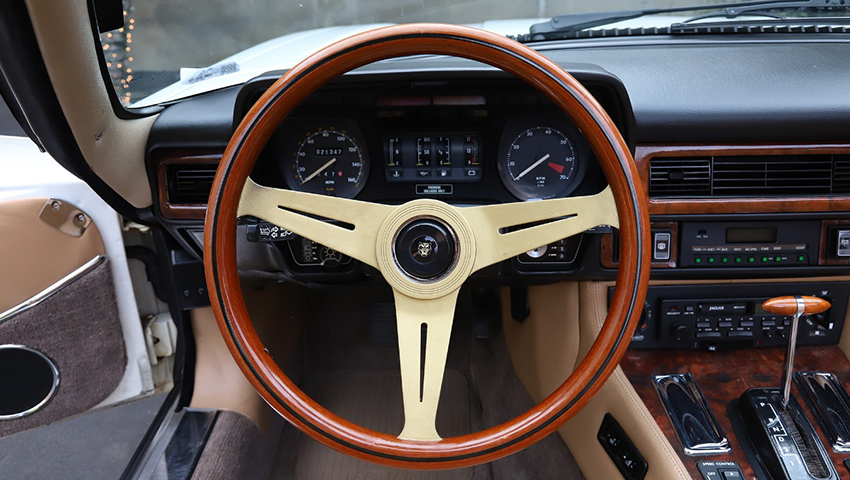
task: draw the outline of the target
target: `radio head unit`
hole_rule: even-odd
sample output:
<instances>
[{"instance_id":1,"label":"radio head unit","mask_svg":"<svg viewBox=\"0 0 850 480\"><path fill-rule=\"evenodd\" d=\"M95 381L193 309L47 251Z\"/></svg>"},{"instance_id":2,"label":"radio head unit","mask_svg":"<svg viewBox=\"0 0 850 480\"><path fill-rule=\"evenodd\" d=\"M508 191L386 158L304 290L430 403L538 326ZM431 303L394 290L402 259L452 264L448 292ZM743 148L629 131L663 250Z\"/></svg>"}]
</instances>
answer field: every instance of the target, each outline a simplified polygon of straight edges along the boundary
<instances>
[{"instance_id":1,"label":"radio head unit","mask_svg":"<svg viewBox=\"0 0 850 480\"><path fill-rule=\"evenodd\" d=\"M764 347L786 345L791 318L766 312L761 305L765 300L780 295L804 294L824 298L832 303L832 308L825 313L803 317L799 326L798 345L837 344L842 332L850 287L847 282L802 282L796 283L684 285L650 286L647 292L644 313L632 339L631 348L644 349L682 349L732 347ZM613 291L609 289L609 298Z\"/></svg>"}]
</instances>

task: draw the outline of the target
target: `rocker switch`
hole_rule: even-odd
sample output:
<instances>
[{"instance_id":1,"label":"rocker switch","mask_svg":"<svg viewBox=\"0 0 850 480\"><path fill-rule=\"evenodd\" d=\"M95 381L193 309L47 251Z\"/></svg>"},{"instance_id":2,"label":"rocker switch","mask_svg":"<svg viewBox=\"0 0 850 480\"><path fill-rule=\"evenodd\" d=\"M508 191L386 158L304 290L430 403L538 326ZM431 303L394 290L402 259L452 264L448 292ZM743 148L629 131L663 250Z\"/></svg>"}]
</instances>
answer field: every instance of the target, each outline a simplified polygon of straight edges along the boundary
<instances>
[{"instance_id":1,"label":"rocker switch","mask_svg":"<svg viewBox=\"0 0 850 480\"><path fill-rule=\"evenodd\" d=\"M597 436L600 443L615 465L626 480L642 480L647 476L648 464L640 452L613 416L609 412L604 417Z\"/></svg>"},{"instance_id":2,"label":"rocker switch","mask_svg":"<svg viewBox=\"0 0 850 480\"><path fill-rule=\"evenodd\" d=\"M671 234L666 232L662 233L655 233L654 236L653 247L654 245L653 254L653 260L658 261L665 261L670 259L670 246ZM850 257L850 250L848 250L848 254ZM848 240L850 240L850 235L848 235ZM850 234L849 230L847 234Z\"/></svg>"},{"instance_id":3,"label":"rocker switch","mask_svg":"<svg viewBox=\"0 0 850 480\"><path fill-rule=\"evenodd\" d=\"M838 236L837 241L837 250L836 254L840 257L850 257L850 230L839 230L837 233Z\"/></svg>"}]
</instances>

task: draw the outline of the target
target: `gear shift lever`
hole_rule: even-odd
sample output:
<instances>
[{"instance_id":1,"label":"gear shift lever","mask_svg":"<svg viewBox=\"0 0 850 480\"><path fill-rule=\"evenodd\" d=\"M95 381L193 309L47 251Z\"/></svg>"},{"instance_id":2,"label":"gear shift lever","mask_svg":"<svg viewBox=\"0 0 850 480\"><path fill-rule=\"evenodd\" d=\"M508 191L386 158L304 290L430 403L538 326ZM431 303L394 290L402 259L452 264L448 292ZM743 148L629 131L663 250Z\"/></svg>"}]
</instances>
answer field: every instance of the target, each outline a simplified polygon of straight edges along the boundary
<instances>
[{"instance_id":1,"label":"gear shift lever","mask_svg":"<svg viewBox=\"0 0 850 480\"><path fill-rule=\"evenodd\" d=\"M744 393L734 409L740 417L745 433L741 438L749 441L752 451L746 452L753 466L759 465L763 470L759 477L774 480L835 480L839 477L819 437L799 404L790 394L799 321L802 316L822 313L831 307L830 303L818 297L787 296L769 299L761 305L766 312L778 315L792 316L783 372L781 388L751 388Z\"/></svg>"},{"instance_id":2,"label":"gear shift lever","mask_svg":"<svg viewBox=\"0 0 850 480\"><path fill-rule=\"evenodd\" d=\"M787 408L790 398L790 393L799 322L800 318L804 315L811 315L821 313L829 309L832 305L825 300L817 297L805 296L785 296L771 299L764 302L762 307L766 312L778 315L793 315L786 353L782 379L782 406Z\"/></svg>"}]
</instances>

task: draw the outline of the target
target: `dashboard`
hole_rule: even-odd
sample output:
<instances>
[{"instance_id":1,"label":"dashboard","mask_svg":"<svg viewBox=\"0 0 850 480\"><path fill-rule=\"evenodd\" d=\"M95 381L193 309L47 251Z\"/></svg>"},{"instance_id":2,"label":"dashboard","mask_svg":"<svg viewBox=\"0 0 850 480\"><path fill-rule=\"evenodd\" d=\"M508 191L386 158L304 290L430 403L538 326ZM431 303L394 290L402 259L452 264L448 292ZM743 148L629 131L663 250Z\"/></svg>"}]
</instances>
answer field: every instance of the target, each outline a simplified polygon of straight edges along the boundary
<instances>
[{"instance_id":1,"label":"dashboard","mask_svg":"<svg viewBox=\"0 0 850 480\"><path fill-rule=\"evenodd\" d=\"M512 79L488 73L455 78L435 74L432 79L373 79L367 82L344 78L314 93L281 124L263 150L250 177L264 186L398 205L418 198L435 198L460 206L538 200L599 193L608 185L593 152L580 130L543 94ZM290 279L328 283L348 282L376 277L380 274L314 241L293 235L282 226L269 224L256 218L241 219L246 249L265 259L259 270L275 272ZM202 240L200 221L220 151L157 149L151 154L159 185L160 213L180 241L199 257ZM579 236L542 246L477 275L502 278L530 273L566 273L580 267L581 250L595 245ZM622 132L630 132L633 121L628 99L619 81L595 73L586 75L585 86L602 102ZM235 124L277 77L269 76L250 82L238 91L233 108Z\"/></svg>"},{"instance_id":2,"label":"dashboard","mask_svg":"<svg viewBox=\"0 0 850 480\"><path fill-rule=\"evenodd\" d=\"M850 143L840 140L850 122L847 110L827 105L807 87L824 87L824 78L843 78L832 61L820 65L820 71L796 67L782 84L766 88L768 80L783 74L782 62L828 51L836 60L848 56L844 48L774 38L759 42L615 39L540 46L540 50L575 76L606 110L630 146L648 197L652 223L653 279L779 278L791 274L800 277L850 274L850 260L837 252L850 217L850 184L841 173L850 165ZM595 194L607 184L583 135L544 95L503 73L463 59L421 56L377 63L357 70L316 91L283 122L261 155L251 176L259 184L397 205L418 198L435 198L457 205L478 205ZM149 139L148 168L158 201L154 212L195 263L201 258L205 203L217 163L236 125L254 102L282 73L273 71L243 85L209 93L171 106L159 116ZM247 218L241 224L247 269L301 282L338 283L380 279L379 274L315 242L292 235L282 227ZM603 228L535 249L477 274L474 279L513 285L552 281L613 279L618 265L618 233ZM738 224L739 232L749 241L727 242L727 229ZM695 59L704 57L717 60L709 69ZM809 183L788 188L797 177Z\"/></svg>"}]
</instances>

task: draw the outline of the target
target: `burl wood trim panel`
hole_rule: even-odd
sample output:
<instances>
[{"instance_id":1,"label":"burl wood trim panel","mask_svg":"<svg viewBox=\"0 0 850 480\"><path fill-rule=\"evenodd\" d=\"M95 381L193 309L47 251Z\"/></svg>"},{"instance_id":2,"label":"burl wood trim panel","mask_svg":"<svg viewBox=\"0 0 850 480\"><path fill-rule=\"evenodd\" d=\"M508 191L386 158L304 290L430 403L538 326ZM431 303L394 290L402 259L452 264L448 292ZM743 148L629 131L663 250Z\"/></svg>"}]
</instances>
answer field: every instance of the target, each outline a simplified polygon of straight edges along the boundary
<instances>
[{"instance_id":1,"label":"burl wood trim panel","mask_svg":"<svg viewBox=\"0 0 850 480\"><path fill-rule=\"evenodd\" d=\"M211 150L166 149L155 151L153 157L157 174L157 188L160 213L165 219L180 220L204 220L207 208L207 204L185 204L173 203L169 200L168 191L167 166L174 164L198 164L218 166L224 152Z\"/></svg>"},{"instance_id":2,"label":"burl wood trim panel","mask_svg":"<svg viewBox=\"0 0 850 480\"><path fill-rule=\"evenodd\" d=\"M832 226L844 226L850 230L850 220L822 220L820 240L819 255L818 261L819 265L850 265L850 258L830 258L827 256L828 250L828 242L829 228Z\"/></svg>"},{"instance_id":3,"label":"burl wood trim panel","mask_svg":"<svg viewBox=\"0 0 850 480\"><path fill-rule=\"evenodd\" d=\"M752 479L755 475L745 456L727 413L727 406L748 388L780 386L785 347L773 347L711 352L704 350L649 351L629 350L624 357L621 366L632 384L694 479L702 479L697 467L697 462L702 460L735 461L742 467L745 478ZM700 457L686 456L659 397L650 380L651 374L692 373L730 442L732 450L730 454ZM850 362L838 346L800 346L797 350L795 360L795 371L816 371L833 372L846 388L850 381ZM805 410L820 436L841 478L850 480L850 473L841 463L850 455L840 455L833 452L806 403L805 398L794 382L792 392Z\"/></svg>"},{"instance_id":4,"label":"burl wood trim panel","mask_svg":"<svg viewBox=\"0 0 850 480\"><path fill-rule=\"evenodd\" d=\"M670 229L671 237L669 244L670 259L666 261L658 261L652 260L651 265L652 268L674 268L677 266L678 248L678 234L679 227L678 222L651 222L651 229ZM603 234L601 240L601 262L603 267L611 269L617 268L619 262L614 262L614 234ZM654 251L654 238L652 238L650 248Z\"/></svg>"}]
</instances>

